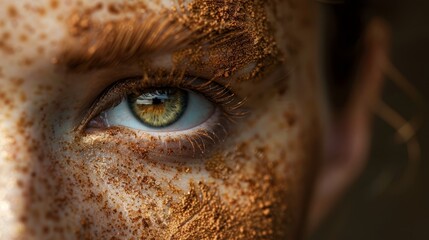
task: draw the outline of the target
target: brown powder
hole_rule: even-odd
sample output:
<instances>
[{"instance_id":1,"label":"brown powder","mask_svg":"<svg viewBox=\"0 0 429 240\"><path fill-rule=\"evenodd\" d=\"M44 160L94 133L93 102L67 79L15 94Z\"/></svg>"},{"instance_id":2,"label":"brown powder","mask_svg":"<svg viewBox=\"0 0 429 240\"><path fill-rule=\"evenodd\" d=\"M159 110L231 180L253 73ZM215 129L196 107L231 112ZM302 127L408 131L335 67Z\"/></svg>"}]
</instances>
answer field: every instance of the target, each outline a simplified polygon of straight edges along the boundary
<instances>
[{"instance_id":1,"label":"brown powder","mask_svg":"<svg viewBox=\"0 0 429 240\"><path fill-rule=\"evenodd\" d=\"M215 178L216 179L221 179L226 180L229 176L230 175L232 170L226 165L225 157L220 154L215 154L205 161L205 169L210 173L211 177Z\"/></svg>"},{"instance_id":2,"label":"brown powder","mask_svg":"<svg viewBox=\"0 0 429 240\"><path fill-rule=\"evenodd\" d=\"M254 79L260 77L267 67L272 65L278 58L278 53L271 29L268 22L264 6L264 1L258 0L230 0L220 1L199 0L191 2L188 6L181 5L180 11L187 14L177 16L179 21L200 37L195 40L193 45L188 48L176 53L175 57L177 66L183 66L185 61L187 67L195 69L202 68L209 66L218 70L213 73L213 78L226 78L232 76L252 62L255 66L250 73L239 79Z\"/></svg>"}]
</instances>

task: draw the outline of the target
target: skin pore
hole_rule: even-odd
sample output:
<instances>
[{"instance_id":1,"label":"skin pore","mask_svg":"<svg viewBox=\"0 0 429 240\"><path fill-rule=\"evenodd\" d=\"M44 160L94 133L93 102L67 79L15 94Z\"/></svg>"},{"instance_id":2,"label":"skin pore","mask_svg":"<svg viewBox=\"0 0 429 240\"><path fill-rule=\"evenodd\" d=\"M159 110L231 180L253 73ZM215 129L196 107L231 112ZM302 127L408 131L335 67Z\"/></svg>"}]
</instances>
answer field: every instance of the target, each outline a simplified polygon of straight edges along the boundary
<instances>
[{"instance_id":1,"label":"skin pore","mask_svg":"<svg viewBox=\"0 0 429 240\"><path fill-rule=\"evenodd\" d=\"M297 239L301 233L312 176L320 155L320 146L323 104L316 67L317 57L312 18L312 7L302 1L266 2L261 0L217 1L198 0L181 3L173 1L82 1L28 0L17 1L0 1L0 211L5 217L0 220L0 239ZM107 125L99 115L116 107L122 98L134 90L123 88L136 85L140 88L176 87L198 92L216 106L217 112L208 120L194 128L177 131L145 131L124 126ZM140 80L135 84L121 84L133 79Z\"/></svg>"}]
</instances>

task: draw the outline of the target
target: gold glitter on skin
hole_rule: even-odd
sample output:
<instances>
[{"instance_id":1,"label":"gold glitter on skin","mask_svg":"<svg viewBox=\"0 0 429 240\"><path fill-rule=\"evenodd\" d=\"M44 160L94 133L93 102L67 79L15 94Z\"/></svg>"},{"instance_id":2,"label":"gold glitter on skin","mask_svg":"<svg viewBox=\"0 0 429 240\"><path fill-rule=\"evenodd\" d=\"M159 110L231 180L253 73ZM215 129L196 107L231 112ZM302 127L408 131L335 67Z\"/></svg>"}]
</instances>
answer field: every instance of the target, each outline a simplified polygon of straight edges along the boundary
<instances>
[{"instance_id":1,"label":"gold glitter on skin","mask_svg":"<svg viewBox=\"0 0 429 240\"><path fill-rule=\"evenodd\" d=\"M102 78L107 76L115 78L130 69L114 65L107 69L93 69L89 72L62 72L63 57L71 41L77 40L84 52L92 45L86 41L92 30L103 29L110 23L130 23L135 17L153 11L144 2L138 1L121 4L116 1L67 1L41 1L36 8L14 6L22 18L13 32L11 27L0 30L11 35L5 43L12 51L0 51L3 57L11 54L7 61L1 59L0 100L2 104L0 119L0 131L5 148L0 149L1 171L0 203L14 203L16 207L8 209L11 219L5 219L0 230L7 239L19 238L34 239L290 239L296 239L303 207L304 192L311 157L318 154L317 150L311 151L317 119L311 114L317 101L299 102L300 90L268 72L279 56L260 1L238 1L244 7L235 18L227 15L238 6L236 1L226 1L223 7L216 2L198 0L184 6L177 4L176 9L159 7L162 14L171 14L194 38L187 48L181 48L174 56L175 67L198 72L210 79L229 81L234 78L221 79L235 74L252 61L256 67L240 80L257 78L265 81L230 81L233 86L240 86L240 94L248 98L247 105L252 112L248 118L239 120L226 140L218 144L217 151L200 159L183 158L171 162L178 150L165 151L159 138L117 127L88 133L73 132L82 118L81 113L86 111L97 96L93 81L107 81L98 87L103 90L113 80ZM31 12L40 17L40 12L45 12L42 19L52 18L57 25L50 25L29 16ZM218 38L229 40L217 46L211 44L209 49L204 49L204 41L214 42ZM80 104L84 95L93 96L89 104ZM29 66L21 60L34 58L38 60ZM18 41L23 34L37 40ZM227 34L230 29L240 29L242 33ZM186 15L175 14L185 9L190 12ZM306 81L307 74L293 82ZM249 52L237 53L237 46ZM28 42L34 42L36 46L26 47ZM45 49L42 54L36 54L38 49ZM181 137L177 134L173 134L173 140ZM218 14L210 14L210 7ZM307 66L299 72L308 72Z\"/></svg>"}]
</instances>

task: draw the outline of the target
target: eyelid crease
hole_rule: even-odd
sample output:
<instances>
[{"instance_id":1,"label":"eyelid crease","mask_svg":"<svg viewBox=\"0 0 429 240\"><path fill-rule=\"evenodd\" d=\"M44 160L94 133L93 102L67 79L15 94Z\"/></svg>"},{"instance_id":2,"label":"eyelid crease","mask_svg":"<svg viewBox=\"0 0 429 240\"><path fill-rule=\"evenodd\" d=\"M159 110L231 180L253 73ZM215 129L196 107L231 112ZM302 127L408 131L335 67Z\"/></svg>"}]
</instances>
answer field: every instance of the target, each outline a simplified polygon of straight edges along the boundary
<instances>
[{"instance_id":1,"label":"eyelid crease","mask_svg":"<svg viewBox=\"0 0 429 240\"><path fill-rule=\"evenodd\" d=\"M249 112L242 106L245 104L245 100L240 97L227 87L223 86L216 82L211 80L205 80L195 77L188 77L182 72L172 71L168 72L161 70L159 70L149 75L147 71L141 76L136 76L121 80L118 81L108 88L98 97L81 122L74 131L83 132L89 122L103 112L117 105L129 94L133 91L138 91L146 88L163 87L176 87L194 91L203 95L213 102L216 106L221 108L223 115L229 122L234 123L240 118L246 117Z\"/></svg>"}]
</instances>

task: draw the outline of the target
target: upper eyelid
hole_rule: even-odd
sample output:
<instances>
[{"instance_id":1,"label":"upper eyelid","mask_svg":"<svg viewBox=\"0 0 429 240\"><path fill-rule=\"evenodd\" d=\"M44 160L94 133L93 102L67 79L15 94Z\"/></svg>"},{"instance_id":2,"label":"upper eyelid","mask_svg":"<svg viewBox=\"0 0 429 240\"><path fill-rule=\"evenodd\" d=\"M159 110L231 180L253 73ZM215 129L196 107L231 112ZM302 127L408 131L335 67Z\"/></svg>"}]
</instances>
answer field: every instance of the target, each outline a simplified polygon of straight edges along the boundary
<instances>
[{"instance_id":1,"label":"upper eyelid","mask_svg":"<svg viewBox=\"0 0 429 240\"><path fill-rule=\"evenodd\" d=\"M125 80L119 80L104 90L99 97L97 97L92 105L85 115L83 119L79 124L75 130L79 132L82 132L85 127L91 119L95 117L96 115L97 114L101 112L100 109L103 108L109 108L109 106L109 102L112 106L111 107L116 103L117 100L122 98L124 94L124 92L118 91L110 91L113 89L121 89L121 86L123 86L122 89L125 89L127 85L131 85L129 79L128 81L124 79ZM127 78L130 79L134 79L132 78Z\"/></svg>"}]
</instances>

